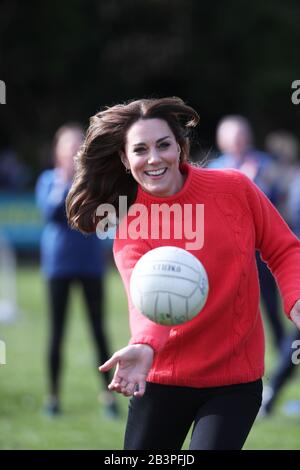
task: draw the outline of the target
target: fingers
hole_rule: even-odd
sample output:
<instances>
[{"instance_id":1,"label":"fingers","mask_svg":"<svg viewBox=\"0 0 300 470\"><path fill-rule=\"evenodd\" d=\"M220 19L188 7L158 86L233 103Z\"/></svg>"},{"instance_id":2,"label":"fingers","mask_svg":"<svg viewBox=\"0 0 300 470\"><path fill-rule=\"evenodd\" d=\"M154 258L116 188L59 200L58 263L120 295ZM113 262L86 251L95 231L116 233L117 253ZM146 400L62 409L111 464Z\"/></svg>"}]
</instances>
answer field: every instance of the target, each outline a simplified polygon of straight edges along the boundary
<instances>
[{"instance_id":1,"label":"fingers","mask_svg":"<svg viewBox=\"0 0 300 470\"><path fill-rule=\"evenodd\" d=\"M110 391L114 391L118 393L121 393L121 388L119 382L113 380L108 386L108 388Z\"/></svg>"},{"instance_id":2,"label":"fingers","mask_svg":"<svg viewBox=\"0 0 300 470\"><path fill-rule=\"evenodd\" d=\"M127 383L126 385L124 381L119 385L119 386L117 390L116 389L117 392L122 394L127 397L133 396L137 397L141 397L144 395L146 386L145 382L139 382L138 384L131 382Z\"/></svg>"},{"instance_id":3,"label":"fingers","mask_svg":"<svg viewBox=\"0 0 300 470\"><path fill-rule=\"evenodd\" d=\"M113 380L109 386L109 389L118 392L116 393L120 393L124 394L124 392L128 383L127 380L123 379L119 377L119 378L115 376Z\"/></svg>"},{"instance_id":4,"label":"fingers","mask_svg":"<svg viewBox=\"0 0 300 470\"><path fill-rule=\"evenodd\" d=\"M127 397L133 395L135 384L131 382L129 382L125 379L121 379L119 382L114 380L110 386L112 386L114 391L115 391L122 394Z\"/></svg>"},{"instance_id":5,"label":"fingers","mask_svg":"<svg viewBox=\"0 0 300 470\"><path fill-rule=\"evenodd\" d=\"M114 355L97 369L101 372L105 372L109 370L115 366L118 362L119 360L119 356L116 354L114 354Z\"/></svg>"},{"instance_id":6,"label":"fingers","mask_svg":"<svg viewBox=\"0 0 300 470\"><path fill-rule=\"evenodd\" d=\"M123 395L128 397L133 395L134 393L135 388L135 384L134 383L130 383L125 387L124 387L122 391Z\"/></svg>"},{"instance_id":7,"label":"fingers","mask_svg":"<svg viewBox=\"0 0 300 470\"><path fill-rule=\"evenodd\" d=\"M137 384L133 382L127 382L127 381L123 379L124 380L116 381L114 379L108 387L110 391L114 391L123 395L126 397L134 396L137 397L141 397L144 395L145 391L145 382L141 382Z\"/></svg>"}]
</instances>

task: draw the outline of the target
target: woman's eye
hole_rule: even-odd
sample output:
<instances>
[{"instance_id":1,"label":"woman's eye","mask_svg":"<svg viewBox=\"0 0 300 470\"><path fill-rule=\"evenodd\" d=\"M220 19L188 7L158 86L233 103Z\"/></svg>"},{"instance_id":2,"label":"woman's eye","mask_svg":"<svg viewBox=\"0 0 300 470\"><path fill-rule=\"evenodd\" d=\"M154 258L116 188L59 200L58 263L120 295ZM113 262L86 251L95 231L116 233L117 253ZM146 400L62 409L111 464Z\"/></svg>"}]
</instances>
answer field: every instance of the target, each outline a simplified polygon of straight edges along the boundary
<instances>
[{"instance_id":1,"label":"woman's eye","mask_svg":"<svg viewBox=\"0 0 300 470\"><path fill-rule=\"evenodd\" d=\"M164 149L168 148L170 145L170 143L166 142L164 142L160 144L159 148Z\"/></svg>"},{"instance_id":2,"label":"woman's eye","mask_svg":"<svg viewBox=\"0 0 300 470\"><path fill-rule=\"evenodd\" d=\"M135 153L140 154L146 151L146 149L144 148L136 148L134 151Z\"/></svg>"}]
</instances>

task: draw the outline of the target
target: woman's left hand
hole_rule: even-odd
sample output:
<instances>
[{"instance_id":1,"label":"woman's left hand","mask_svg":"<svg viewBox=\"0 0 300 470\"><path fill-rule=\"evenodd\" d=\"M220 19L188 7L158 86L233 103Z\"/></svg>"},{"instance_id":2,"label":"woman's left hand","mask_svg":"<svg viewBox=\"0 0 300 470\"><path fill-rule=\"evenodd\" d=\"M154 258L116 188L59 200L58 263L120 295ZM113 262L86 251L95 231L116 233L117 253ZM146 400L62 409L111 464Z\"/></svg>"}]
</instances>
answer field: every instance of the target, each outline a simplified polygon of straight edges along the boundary
<instances>
[{"instance_id":1,"label":"woman's left hand","mask_svg":"<svg viewBox=\"0 0 300 470\"><path fill-rule=\"evenodd\" d=\"M295 304L290 313L290 316L291 318L298 328L299 330L300 328L300 298Z\"/></svg>"}]
</instances>

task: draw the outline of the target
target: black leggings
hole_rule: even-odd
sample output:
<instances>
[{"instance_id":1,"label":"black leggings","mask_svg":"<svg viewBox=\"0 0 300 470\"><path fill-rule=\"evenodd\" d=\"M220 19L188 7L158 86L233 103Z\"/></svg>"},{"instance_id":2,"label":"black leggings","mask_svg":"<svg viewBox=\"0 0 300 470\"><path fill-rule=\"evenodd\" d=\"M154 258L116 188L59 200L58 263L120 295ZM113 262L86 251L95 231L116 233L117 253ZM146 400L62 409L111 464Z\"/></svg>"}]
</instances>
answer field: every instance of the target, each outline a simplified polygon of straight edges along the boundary
<instances>
[{"instance_id":1,"label":"black leggings","mask_svg":"<svg viewBox=\"0 0 300 470\"><path fill-rule=\"evenodd\" d=\"M189 450L238 450L242 448L261 405L262 389L262 379L250 383L200 389L147 383L145 395L141 398L133 397L130 401L124 448L128 450L180 450L191 426L194 422L194 425Z\"/></svg>"},{"instance_id":2,"label":"black leggings","mask_svg":"<svg viewBox=\"0 0 300 470\"><path fill-rule=\"evenodd\" d=\"M98 366L109 358L107 343L103 327L103 283L101 278L87 277L79 277L77 278L53 278L48 281L49 293L50 315L50 332L48 356L48 364L50 393L54 395L58 395L60 382L62 363L61 352L66 323L67 307L71 284L77 281L81 284L83 291L87 309L89 323L95 343L97 354ZM105 384L108 385L110 381L110 373L100 374L98 375L104 378Z\"/></svg>"}]
</instances>

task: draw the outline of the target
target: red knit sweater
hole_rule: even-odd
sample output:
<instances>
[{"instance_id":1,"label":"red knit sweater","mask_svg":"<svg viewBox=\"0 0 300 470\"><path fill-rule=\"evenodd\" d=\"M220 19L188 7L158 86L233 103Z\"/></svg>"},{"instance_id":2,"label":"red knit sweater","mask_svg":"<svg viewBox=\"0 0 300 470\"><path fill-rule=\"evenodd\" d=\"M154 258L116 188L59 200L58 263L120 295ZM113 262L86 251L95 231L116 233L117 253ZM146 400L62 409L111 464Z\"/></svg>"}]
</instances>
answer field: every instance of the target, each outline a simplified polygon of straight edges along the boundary
<instances>
[{"instance_id":1,"label":"red knit sweater","mask_svg":"<svg viewBox=\"0 0 300 470\"><path fill-rule=\"evenodd\" d=\"M129 283L132 270L139 258L146 252L159 246L173 245L186 249L186 239L133 239L130 235L130 223L135 217L129 215L121 222L129 227L126 239L120 239L121 225L114 243L114 253L116 264L122 277L128 297L131 333L130 344L142 343L151 345L155 351L154 362L148 376L148 381L182 386L201 387L219 386L258 380L264 373L264 336L259 304L259 287L255 256L255 248L259 249L262 257L273 273L279 286L287 317L295 303L300 297L300 242L292 233L277 211L261 191L245 176L234 170L213 170L197 168L185 163L181 170L188 174L183 187L176 195L163 198L155 197L145 192L139 187L135 202L146 206L150 214L151 204L191 204L194 211L197 204L204 204L204 244L199 250L191 251L203 264L208 274L210 290L205 307L193 320L175 327L157 325L145 317L133 307L129 293Z\"/></svg>"}]
</instances>

